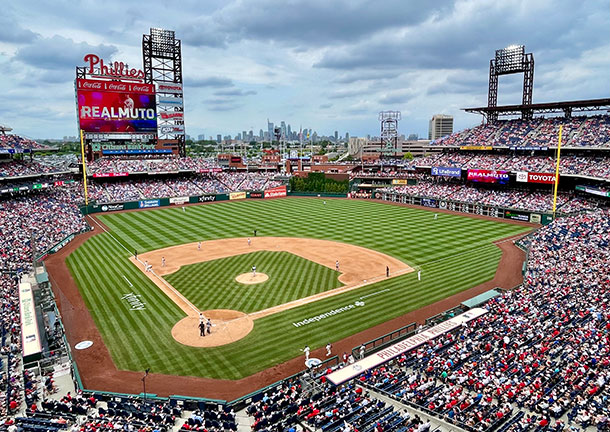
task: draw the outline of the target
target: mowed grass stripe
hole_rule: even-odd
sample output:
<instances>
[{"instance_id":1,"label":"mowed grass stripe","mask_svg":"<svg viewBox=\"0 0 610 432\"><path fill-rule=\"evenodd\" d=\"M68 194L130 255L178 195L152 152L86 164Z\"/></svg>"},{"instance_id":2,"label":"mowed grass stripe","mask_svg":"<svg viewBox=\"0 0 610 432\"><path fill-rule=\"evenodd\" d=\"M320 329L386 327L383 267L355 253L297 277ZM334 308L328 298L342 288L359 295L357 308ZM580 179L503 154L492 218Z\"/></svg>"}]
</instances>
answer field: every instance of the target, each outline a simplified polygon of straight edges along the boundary
<instances>
[{"instance_id":1,"label":"mowed grass stripe","mask_svg":"<svg viewBox=\"0 0 610 432\"><path fill-rule=\"evenodd\" d=\"M285 303L300 298L295 295L300 292L307 296L338 287L342 285L337 278L340 273L287 252L260 251L184 266L176 272L165 276L166 280L201 310L218 309L233 309L248 313ZM243 273L250 273L252 265L256 265L258 272L268 274L269 280L259 284L247 285L236 282L235 277ZM301 268L306 268L307 273L314 275L313 281L303 278L294 279ZM324 275L323 280L320 275Z\"/></svg>"},{"instance_id":2,"label":"mowed grass stripe","mask_svg":"<svg viewBox=\"0 0 610 432\"><path fill-rule=\"evenodd\" d=\"M118 368L140 371L150 366L155 372L232 379L238 379L302 354L300 350L306 343L314 349L491 279L496 271L501 251L490 242L527 231L525 227L443 213L434 221L434 212L363 201L327 200L327 205L316 199L297 198L280 200L253 200L188 207L186 212L173 208L99 216L116 238L128 247L129 253L108 237L99 244L90 239L67 259L70 267ZM383 252L422 269L422 281L413 273L386 280L357 290L257 320L253 331L244 339L222 347L203 349L182 346L171 338L170 329L184 314L127 260L133 248L141 252L179 244L211 239L253 236L252 229L257 229L260 236L289 236L333 240L354 244ZM292 257L268 260L282 269L286 286L272 296L264 295L236 299L235 291L227 289L209 294L206 301L232 303L253 310L260 310L271 302L285 302L291 298L301 298L338 277L331 268L324 274L303 264L295 265ZM133 291L144 295L150 315L142 321L125 316L128 312L124 305L117 304L125 286L123 274L134 284ZM181 282L196 294L200 283L221 284L227 272L225 266L219 266L204 276L196 272L180 276ZM387 288L391 290L362 300L365 305L306 326L294 327L292 323L354 302L361 297ZM239 269L251 267L250 259L244 257Z\"/></svg>"}]
</instances>

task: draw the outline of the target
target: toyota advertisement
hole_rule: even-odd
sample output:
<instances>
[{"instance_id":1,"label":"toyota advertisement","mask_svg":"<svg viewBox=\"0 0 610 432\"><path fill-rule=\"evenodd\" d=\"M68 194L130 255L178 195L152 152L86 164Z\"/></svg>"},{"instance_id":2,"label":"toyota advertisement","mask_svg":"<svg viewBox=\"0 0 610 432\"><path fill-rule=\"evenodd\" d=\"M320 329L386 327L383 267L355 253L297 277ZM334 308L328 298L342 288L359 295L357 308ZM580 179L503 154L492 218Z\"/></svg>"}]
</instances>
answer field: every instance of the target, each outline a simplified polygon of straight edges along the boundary
<instances>
[{"instance_id":1,"label":"toyota advertisement","mask_svg":"<svg viewBox=\"0 0 610 432\"><path fill-rule=\"evenodd\" d=\"M87 132L118 133L155 133L157 128L155 89L154 85L142 83L127 83L121 82L85 79L76 79L79 121L81 130Z\"/></svg>"},{"instance_id":2,"label":"toyota advertisement","mask_svg":"<svg viewBox=\"0 0 610 432\"><path fill-rule=\"evenodd\" d=\"M476 169L469 169L467 175L467 180L475 182L504 184L507 184L509 180L509 175L507 171L484 170Z\"/></svg>"},{"instance_id":3,"label":"toyota advertisement","mask_svg":"<svg viewBox=\"0 0 610 432\"><path fill-rule=\"evenodd\" d=\"M516 178L517 182L536 183L547 184L555 184L555 174L548 173L526 172L517 172Z\"/></svg>"}]
</instances>

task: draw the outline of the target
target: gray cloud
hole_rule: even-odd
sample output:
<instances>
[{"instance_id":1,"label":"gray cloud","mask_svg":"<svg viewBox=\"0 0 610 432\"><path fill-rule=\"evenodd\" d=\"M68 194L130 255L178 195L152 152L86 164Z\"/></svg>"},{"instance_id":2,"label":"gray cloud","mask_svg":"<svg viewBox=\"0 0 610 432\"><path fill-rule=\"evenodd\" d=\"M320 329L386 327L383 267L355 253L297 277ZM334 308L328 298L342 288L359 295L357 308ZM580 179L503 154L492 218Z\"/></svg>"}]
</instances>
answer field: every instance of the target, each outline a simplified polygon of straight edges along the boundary
<instances>
[{"instance_id":1,"label":"gray cloud","mask_svg":"<svg viewBox=\"0 0 610 432\"><path fill-rule=\"evenodd\" d=\"M327 103L325 104L323 104L319 105L319 108L322 109L327 109L332 107L333 105L334 104Z\"/></svg>"},{"instance_id":2,"label":"gray cloud","mask_svg":"<svg viewBox=\"0 0 610 432\"><path fill-rule=\"evenodd\" d=\"M452 7L453 1L447 0L438 1L433 4L424 0L405 2L401 0L387 0L383 5L373 2L342 0L330 2L326 0L315 0L288 2L277 0L260 0L247 2L233 1L211 15L198 17L181 28L185 42L193 45L220 48L225 48L230 44L245 40L273 41L283 45L291 45L293 49L300 51L316 46L334 45L338 42L361 40L383 28L393 28L420 23L437 13L442 13Z\"/></svg>"},{"instance_id":3,"label":"gray cloud","mask_svg":"<svg viewBox=\"0 0 610 432\"><path fill-rule=\"evenodd\" d=\"M220 90L213 93L216 96L244 96L253 95L257 94L257 92L253 90L247 90L245 91L240 89L234 88L235 89Z\"/></svg>"},{"instance_id":4,"label":"gray cloud","mask_svg":"<svg viewBox=\"0 0 610 432\"><path fill-rule=\"evenodd\" d=\"M73 69L76 64L82 64L84 55L88 53L95 53L104 59L108 59L119 50L114 46L102 44L98 45L92 45L83 42L77 43L71 39L56 35L50 38L43 38L37 39L35 43L19 48L13 59L21 62L36 68L51 70L60 70Z\"/></svg>"},{"instance_id":5,"label":"gray cloud","mask_svg":"<svg viewBox=\"0 0 610 432\"><path fill-rule=\"evenodd\" d=\"M0 15L0 42L17 43L28 43L33 41L39 37L39 34L33 32L18 25L13 15L4 8L10 8L9 4L3 4L3 11Z\"/></svg>"},{"instance_id":6,"label":"gray cloud","mask_svg":"<svg viewBox=\"0 0 610 432\"><path fill-rule=\"evenodd\" d=\"M227 78L214 76L212 77L185 77L184 80L185 86L196 87L215 87L219 88L230 87L235 86L232 80Z\"/></svg>"}]
</instances>

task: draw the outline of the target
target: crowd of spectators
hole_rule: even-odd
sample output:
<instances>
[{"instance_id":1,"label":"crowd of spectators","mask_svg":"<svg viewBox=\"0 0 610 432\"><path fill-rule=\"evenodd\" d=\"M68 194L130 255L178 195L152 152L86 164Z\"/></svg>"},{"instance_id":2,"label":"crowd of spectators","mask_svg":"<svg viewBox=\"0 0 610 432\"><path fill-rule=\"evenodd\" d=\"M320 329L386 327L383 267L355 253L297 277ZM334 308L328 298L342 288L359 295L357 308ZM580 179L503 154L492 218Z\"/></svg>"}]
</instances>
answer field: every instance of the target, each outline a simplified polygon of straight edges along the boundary
<instances>
[{"instance_id":1,"label":"crowd of spectators","mask_svg":"<svg viewBox=\"0 0 610 432\"><path fill-rule=\"evenodd\" d=\"M482 125L440 138L429 144L433 146L492 146L497 147L526 146L548 147L557 145L558 134L560 125L563 125L562 144L567 147L583 147L606 148L610 147L610 115L589 117L581 116L569 118L558 117L550 118L535 118L531 120L521 120L521 119L502 121Z\"/></svg>"},{"instance_id":2,"label":"crowd of spectators","mask_svg":"<svg viewBox=\"0 0 610 432\"><path fill-rule=\"evenodd\" d=\"M87 226L77 206L77 202L82 202L81 185L75 183L64 186L20 196L0 200L0 269L12 271L28 271L34 253L41 254L56 244L70 234L85 230Z\"/></svg>"},{"instance_id":3,"label":"crowd of spectators","mask_svg":"<svg viewBox=\"0 0 610 432\"><path fill-rule=\"evenodd\" d=\"M530 240L529 259L523 285L488 302L485 307L489 313L398 358L395 362L366 372L359 380L408 404L413 404L470 430L487 430L519 409L511 423L510 431L547 430L562 431L569 425L585 428L593 425L599 431L610 431L610 276L607 270L610 262L610 209L558 219L537 231Z\"/></svg>"},{"instance_id":4,"label":"crowd of spectators","mask_svg":"<svg viewBox=\"0 0 610 432\"><path fill-rule=\"evenodd\" d=\"M214 158L193 158L185 157L183 158L166 158L160 159L156 158L152 159L141 158L135 159L101 158L87 164L89 174L108 173L137 173L160 172L166 172L189 171L200 172L204 170L221 169Z\"/></svg>"},{"instance_id":5,"label":"crowd of spectators","mask_svg":"<svg viewBox=\"0 0 610 432\"><path fill-rule=\"evenodd\" d=\"M554 173L556 161L552 156L535 156L507 154L481 154L445 152L440 154L436 154L414 159L412 163L413 167L433 166L454 167L465 169L481 169ZM598 156L588 156L564 154L560 161L560 174L582 175L606 179L610 179L610 157Z\"/></svg>"},{"instance_id":6,"label":"crowd of spectators","mask_svg":"<svg viewBox=\"0 0 610 432\"><path fill-rule=\"evenodd\" d=\"M48 156L36 157L30 161L29 156L18 160L13 159L5 160L0 160L0 178L5 177L17 177L30 176L45 175L57 173L64 173L70 171L71 166L76 166L77 158L73 155L52 155Z\"/></svg>"},{"instance_id":7,"label":"crowd of spectators","mask_svg":"<svg viewBox=\"0 0 610 432\"><path fill-rule=\"evenodd\" d=\"M424 198L431 198L441 200L449 200L474 204L478 204L532 211L549 212L553 207L553 195L547 192L512 190L505 190L482 188L465 184L441 181L419 181L414 185L403 185L378 189L379 192L402 194ZM556 205L557 211L567 214L595 209L600 206L598 200L581 197L566 193L558 193Z\"/></svg>"},{"instance_id":8,"label":"crowd of spectators","mask_svg":"<svg viewBox=\"0 0 610 432\"><path fill-rule=\"evenodd\" d=\"M258 191L282 185L281 181L273 180L274 173L237 173L223 172L215 174L211 173L183 178L159 179L132 179L120 182L90 182L88 191L90 198L100 203L113 202L134 201L142 199L162 198L182 196L193 196L203 194L216 194L227 193L240 190L245 191Z\"/></svg>"},{"instance_id":9,"label":"crowd of spectators","mask_svg":"<svg viewBox=\"0 0 610 432\"><path fill-rule=\"evenodd\" d=\"M303 392L300 384L291 379L264 393L263 397L248 406L246 412L253 420L252 431L280 431L295 430L294 426L298 421L310 429L326 431L377 431L426 432L432 429L430 424L416 415L412 416L406 409L399 409L375 397L361 387L352 383L337 387L332 386L322 381L314 392Z\"/></svg>"},{"instance_id":10,"label":"crowd of spectators","mask_svg":"<svg viewBox=\"0 0 610 432\"><path fill-rule=\"evenodd\" d=\"M33 140L23 137L17 135L9 134L0 134L0 149L17 149L40 150L44 149L49 148Z\"/></svg>"}]
</instances>

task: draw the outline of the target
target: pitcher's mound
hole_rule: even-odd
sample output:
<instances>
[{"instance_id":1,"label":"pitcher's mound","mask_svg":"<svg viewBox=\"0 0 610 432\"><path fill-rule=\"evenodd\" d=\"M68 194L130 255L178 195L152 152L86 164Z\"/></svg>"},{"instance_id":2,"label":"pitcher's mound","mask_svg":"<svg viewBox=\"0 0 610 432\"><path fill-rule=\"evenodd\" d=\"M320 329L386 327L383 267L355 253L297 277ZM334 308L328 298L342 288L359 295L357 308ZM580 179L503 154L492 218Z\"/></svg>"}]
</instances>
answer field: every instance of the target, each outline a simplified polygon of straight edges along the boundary
<instances>
[{"instance_id":1,"label":"pitcher's mound","mask_svg":"<svg viewBox=\"0 0 610 432\"><path fill-rule=\"evenodd\" d=\"M264 282L268 280L269 276L266 274L257 272L255 276L251 273L244 273L239 275L234 279L238 282L244 284L256 284Z\"/></svg>"},{"instance_id":2,"label":"pitcher's mound","mask_svg":"<svg viewBox=\"0 0 610 432\"><path fill-rule=\"evenodd\" d=\"M213 324L211 334L206 334L203 338L200 334L198 326L199 322L198 316L189 316L184 318L174 325L171 332L175 340L184 345L196 347L213 347L228 344L236 341L246 336L253 328L253 320L245 313L233 310L225 310L220 309L204 311L203 313L206 318L210 318Z\"/></svg>"}]
</instances>

